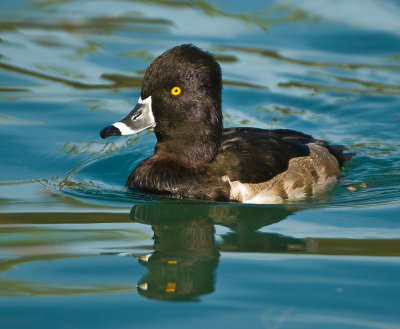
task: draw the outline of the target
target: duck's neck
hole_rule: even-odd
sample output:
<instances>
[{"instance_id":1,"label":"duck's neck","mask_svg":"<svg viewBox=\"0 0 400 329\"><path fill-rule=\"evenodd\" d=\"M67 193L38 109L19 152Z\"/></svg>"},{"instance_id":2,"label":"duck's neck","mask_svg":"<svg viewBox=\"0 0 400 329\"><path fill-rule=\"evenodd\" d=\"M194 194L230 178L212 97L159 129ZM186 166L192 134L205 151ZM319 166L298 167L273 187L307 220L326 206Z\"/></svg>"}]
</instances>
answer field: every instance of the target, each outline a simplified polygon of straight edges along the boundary
<instances>
[{"instance_id":1,"label":"duck's neck","mask_svg":"<svg viewBox=\"0 0 400 329\"><path fill-rule=\"evenodd\" d=\"M212 161L218 153L221 141L222 128L221 131L207 131L195 132L189 136L182 136L178 139L164 140L159 140L155 148L155 152L154 156L160 158L167 159L187 167L200 167Z\"/></svg>"}]
</instances>

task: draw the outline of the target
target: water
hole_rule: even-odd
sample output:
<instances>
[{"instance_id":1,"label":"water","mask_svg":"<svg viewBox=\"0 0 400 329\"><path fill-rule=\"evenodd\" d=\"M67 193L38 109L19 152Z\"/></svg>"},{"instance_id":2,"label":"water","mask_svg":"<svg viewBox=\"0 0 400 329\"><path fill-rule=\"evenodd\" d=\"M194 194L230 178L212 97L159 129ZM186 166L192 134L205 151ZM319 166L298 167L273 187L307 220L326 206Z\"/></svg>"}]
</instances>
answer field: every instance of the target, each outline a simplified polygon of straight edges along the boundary
<instances>
[{"instance_id":1,"label":"water","mask_svg":"<svg viewBox=\"0 0 400 329\"><path fill-rule=\"evenodd\" d=\"M204 328L306 328L399 328L400 267L400 101L400 6L395 0L309 1L258 1L233 3L229 1L87 1L3 0L0 6L0 328L122 328L129 327ZM225 126L246 126L296 129L345 146L357 154L344 170L340 184L332 191L312 200L280 205L246 205L169 200L147 194L127 193L122 186L129 174L141 160L152 154L156 138L150 133L102 141L98 134L103 127L125 116L138 99L142 74L152 60L168 48L189 42L214 53L222 66L224 83L223 100Z\"/></svg>"}]
</instances>

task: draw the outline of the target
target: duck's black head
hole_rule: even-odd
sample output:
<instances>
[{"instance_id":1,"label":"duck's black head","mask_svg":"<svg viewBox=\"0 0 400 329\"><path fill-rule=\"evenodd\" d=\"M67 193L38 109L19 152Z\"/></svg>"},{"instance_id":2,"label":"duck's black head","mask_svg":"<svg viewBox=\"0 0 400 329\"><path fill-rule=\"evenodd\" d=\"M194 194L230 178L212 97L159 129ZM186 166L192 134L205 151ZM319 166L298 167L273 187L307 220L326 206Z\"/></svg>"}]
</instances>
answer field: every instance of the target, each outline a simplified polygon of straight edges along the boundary
<instances>
[{"instance_id":1,"label":"duck's black head","mask_svg":"<svg viewBox=\"0 0 400 329\"><path fill-rule=\"evenodd\" d=\"M102 130L101 134L103 138L113 135L122 135L136 133L144 129L153 128L158 141L155 153L159 155L194 165L211 161L218 151L222 130L221 95L222 84L220 67L211 54L207 53L192 45L185 44L168 50L156 59L147 69L143 79L141 92L138 104L127 117L111 126Z\"/></svg>"}]
</instances>

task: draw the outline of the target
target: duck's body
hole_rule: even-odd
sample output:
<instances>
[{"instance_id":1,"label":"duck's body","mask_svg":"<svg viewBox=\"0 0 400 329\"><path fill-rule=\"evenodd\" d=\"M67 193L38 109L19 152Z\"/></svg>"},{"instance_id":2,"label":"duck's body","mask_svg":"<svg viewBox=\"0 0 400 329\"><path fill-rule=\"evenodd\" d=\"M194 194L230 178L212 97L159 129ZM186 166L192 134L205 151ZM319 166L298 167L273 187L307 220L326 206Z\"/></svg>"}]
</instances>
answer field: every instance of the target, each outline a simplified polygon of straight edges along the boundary
<instances>
[{"instance_id":1,"label":"duck's body","mask_svg":"<svg viewBox=\"0 0 400 329\"><path fill-rule=\"evenodd\" d=\"M344 154L342 146L333 146L324 141L316 140L310 136L296 131L283 129L271 130L252 128L233 128L223 129L221 109L221 75L219 66L210 54L204 52L194 46L183 45L167 51L153 62L146 72L138 105L126 118L102 130L101 134L103 138L113 135L122 135L134 133L147 128L153 128L158 140L154 154L139 165L128 178L127 187L147 192L174 196L184 198L255 203L271 203L305 198L326 191L338 180L341 165L352 155Z\"/></svg>"}]
</instances>

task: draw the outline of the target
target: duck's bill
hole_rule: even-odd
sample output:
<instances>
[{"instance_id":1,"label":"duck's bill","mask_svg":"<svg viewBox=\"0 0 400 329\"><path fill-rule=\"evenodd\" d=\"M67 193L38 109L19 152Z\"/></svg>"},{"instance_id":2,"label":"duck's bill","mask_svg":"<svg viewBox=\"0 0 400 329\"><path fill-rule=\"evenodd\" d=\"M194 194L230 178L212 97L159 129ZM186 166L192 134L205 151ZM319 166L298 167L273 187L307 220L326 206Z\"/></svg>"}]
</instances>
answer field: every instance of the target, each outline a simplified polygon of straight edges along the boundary
<instances>
[{"instance_id":1,"label":"duck's bill","mask_svg":"<svg viewBox=\"0 0 400 329\"><path fill-rule=\"evenodd\" d=\"M100 135L103 139L111 136L115 136L128 135L135 134L143 130L153 128L155 127L155 122L154 117L152 111L151 96L142 101L141 96L134 108L125 118L120 121L116 122L100 131Z\"/></svg>"}]
</instances>

